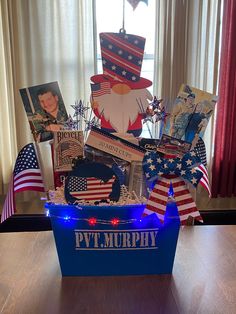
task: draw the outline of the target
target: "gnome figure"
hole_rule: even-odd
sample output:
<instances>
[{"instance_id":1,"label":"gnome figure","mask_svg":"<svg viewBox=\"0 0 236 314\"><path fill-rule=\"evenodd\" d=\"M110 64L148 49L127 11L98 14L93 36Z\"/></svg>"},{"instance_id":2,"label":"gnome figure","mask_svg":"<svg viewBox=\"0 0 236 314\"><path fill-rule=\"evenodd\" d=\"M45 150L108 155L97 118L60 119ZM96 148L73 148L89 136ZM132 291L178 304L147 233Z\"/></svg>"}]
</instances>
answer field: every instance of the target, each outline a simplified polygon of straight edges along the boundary
<instances>
[{"instance_id":1,"label":"gnome figure","mask_svg":"<svg viewBox=\"0 0 236 314\"><path fill-rule=\"evenodd\" d=\"M91 77L92 84L91 85L91 104L95 114L101 121L101 128L106 131L110 132L127 133L132 133L136 138L142 133L142 120L145 116L143 111L147 108L149 104L148 100L152 101L152 96L146 88L153 84L150 80L140 77L144 51L145 42L145 38L121 32L119 33L100 33L101 56L102 55L103 74L95 75Z\"/></svg>"}]
</instances>

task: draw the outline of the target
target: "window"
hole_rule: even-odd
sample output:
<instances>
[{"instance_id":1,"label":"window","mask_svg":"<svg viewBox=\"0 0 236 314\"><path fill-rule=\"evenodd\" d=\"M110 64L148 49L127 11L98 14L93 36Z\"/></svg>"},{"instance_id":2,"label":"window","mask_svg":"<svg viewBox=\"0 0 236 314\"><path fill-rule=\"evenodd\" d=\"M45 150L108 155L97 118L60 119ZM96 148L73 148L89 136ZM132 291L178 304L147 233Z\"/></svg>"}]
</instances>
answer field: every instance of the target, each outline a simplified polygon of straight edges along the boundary
<instances>
[{"instance_id":1,"label":"window","mask_svg":"<svg viewBox=\"0 0 236 314\"><path fill-rule=\"evenodd\" d=\"M149 1L148 7L144 2L140 2L135 10L133 10L132 6L125 0L123 4L123 0L96 0L96 15L97 37L97 49L98 69L98 73L102 73L101 53L100 50L99 33L104 32L118 32L122 29L123 25L123 7L124 9L124 26L126 33L138 35L146 38L145 50L141 73L142 77L146 78L153 81L154 58L155 14L155 1ZM149 90L152 94L152 85Z\"/></svg>"}]
</instances>

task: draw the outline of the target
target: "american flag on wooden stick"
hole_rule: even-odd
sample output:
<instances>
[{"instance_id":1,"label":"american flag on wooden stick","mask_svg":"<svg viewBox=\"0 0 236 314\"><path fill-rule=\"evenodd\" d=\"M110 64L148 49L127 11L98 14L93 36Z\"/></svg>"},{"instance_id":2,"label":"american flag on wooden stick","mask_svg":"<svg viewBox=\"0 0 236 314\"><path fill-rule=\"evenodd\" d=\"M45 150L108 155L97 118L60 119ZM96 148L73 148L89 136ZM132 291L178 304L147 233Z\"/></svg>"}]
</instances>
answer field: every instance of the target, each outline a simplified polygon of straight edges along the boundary
<instances>
[{"instance_id":1,"label":"american flag on wooden stick","mask_svg":"<svg viewBox=\"0 0 236 314\"><path fill-rule=\"evenodd\" d=\"M10 182L7 195L4 203L1 218L1 222L5 221L8 218L16 212L15 204L15 200L14 196L16 192L20 192L28 190L31 190L43 192L45 191L42 177L33 143L30 143L23 147L23 148L18 155Z\"/></svg>"}]
</instances>

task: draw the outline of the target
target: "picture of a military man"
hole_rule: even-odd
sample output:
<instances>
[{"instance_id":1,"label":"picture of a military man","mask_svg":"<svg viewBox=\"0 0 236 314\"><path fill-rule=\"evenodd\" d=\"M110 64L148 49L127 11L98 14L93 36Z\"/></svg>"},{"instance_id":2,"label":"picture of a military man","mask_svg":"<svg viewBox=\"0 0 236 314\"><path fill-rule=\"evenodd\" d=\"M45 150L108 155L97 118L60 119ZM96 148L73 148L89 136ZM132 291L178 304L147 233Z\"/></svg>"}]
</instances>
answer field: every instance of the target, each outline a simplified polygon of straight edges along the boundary
<instances>
[{"instance_id":1,"label":"picture of a military man","mask_svg":"<svg viewBox=\"0 0 236 314\"><path fill-rule=\"evenodd\" d=\"M183 100L181 100L175 105L171 114L170 121L170 135L175 138L182 139L185 134L185 130L187 126L189 121L189 117L193 112L195 107L194 103L195 99L195 94L191 93Z\"/></svg>"},{"instance_id":2,"label":"picture of a military man","mask_svg":"<svg viewBox=\"0 0 236 314\"><path fill-rule=\"evenodd\" d=\"M60 99L57 93L50 87L44 87L38 90L37 93L38 102L40 106L39 110L34 113L32 120L33 126L34 124L35 133L37 140L41 142L49 140L53 138L53 131L57 131L63 128L64 123L67 121L68 117L63 102L61 105Z\"/></svg>"}]
</instances>

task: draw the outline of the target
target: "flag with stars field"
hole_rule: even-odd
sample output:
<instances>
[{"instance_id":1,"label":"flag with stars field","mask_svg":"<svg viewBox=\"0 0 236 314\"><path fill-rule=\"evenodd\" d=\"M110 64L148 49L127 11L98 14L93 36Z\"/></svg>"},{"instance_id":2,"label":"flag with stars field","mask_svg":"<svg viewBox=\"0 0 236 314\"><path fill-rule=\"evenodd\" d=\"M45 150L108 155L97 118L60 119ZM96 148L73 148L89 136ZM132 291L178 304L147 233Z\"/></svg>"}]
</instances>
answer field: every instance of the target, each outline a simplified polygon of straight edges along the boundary
<instances>
[{"instance_id":1,"label":"flag with stars field","mask_svg":"<svg viewBox=\"0 0 236 314\"><path fill-rule=\"evenodd\" d=\"M175 201L178 208L181 223L185 224L189 216L191 216L197 220L202 221L202 219L194 201L186 185L186 182L190 182L195 188L201 180L205 180L202 168L202 163L194 150L187 153L181 158L163 158L159 153L152 151L154 152L147 152L144 157L143 163L143 167L147 180L157 181L155 184L153 189L150 194L144 214L145 215L156 213L159 219L163 222L166 209L166 207L169 195L169 190L172 183Z\"/></svg>"},{"instance_id":2,"label":"flag with stars field","mask_svg":"<svg viewBox=\"0 0 236 314\"><path fill-rule=\"evenodd\" d=\"M93 177L78 177L72 176L69 181L68 188L71 195L76 198L81 200L92 201L108 200L109 196L112 191L112 187L115 180L115 176L114 176L106 182L103 182L101 179Z\"/></svg>"},{"instance_id":3,"label":"flag with stars field","mask_svg":"<svg viewBox=\"0 0 236 314\"><path fill-rule=\"evenodd\" d=\"M42 177L41 172L33 143L30 143L23 147L23 148L18 155L15 165L13 173L10 181L8 191L3 207L1 218L1 222L5 221L8 218L16 212L15 203L15 199L14 197L15 193L25 191L38 191L43 192L45 191Z\"/></svg>"}]
</instances>

